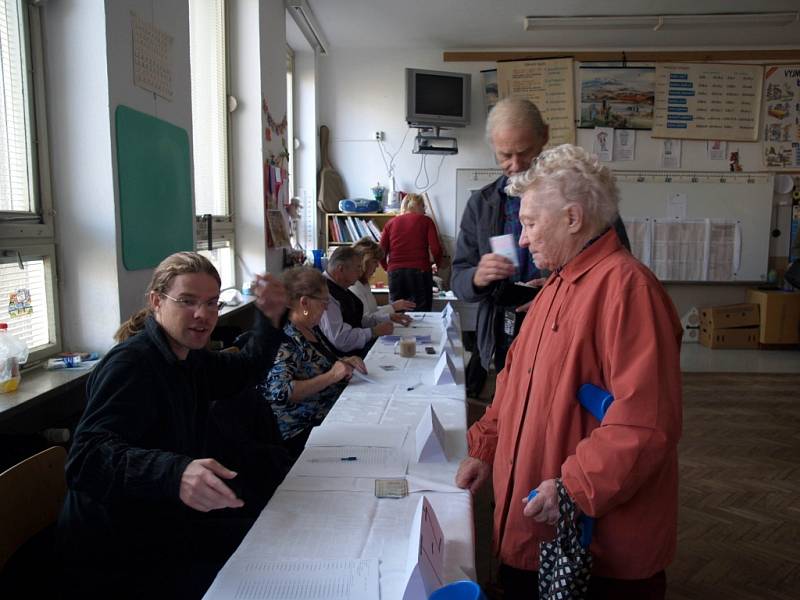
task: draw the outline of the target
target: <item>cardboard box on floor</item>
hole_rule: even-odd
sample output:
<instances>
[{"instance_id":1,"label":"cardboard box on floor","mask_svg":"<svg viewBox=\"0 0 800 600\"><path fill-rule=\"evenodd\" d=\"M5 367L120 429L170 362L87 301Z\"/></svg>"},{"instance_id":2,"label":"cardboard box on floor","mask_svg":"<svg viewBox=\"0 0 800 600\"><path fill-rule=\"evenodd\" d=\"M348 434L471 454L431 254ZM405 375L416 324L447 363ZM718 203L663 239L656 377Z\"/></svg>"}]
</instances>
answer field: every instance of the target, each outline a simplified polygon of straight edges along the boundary
<instances>
[{"instance_id":1,"label":"cardboard box on floor","mask_svg":"<svg viewBox=\"0 0 800 600\"><path fill-rule=\"evenodd\" d=\"M752 327L721 329L712 329L706 324L701 325L699 341L703 345L712 349L739 349L758 348L759 344L759 327Z\"/></svg>"},{"instance_id":2,"label":"cardboard box on floor","mask_svg":"<svg viewBox=\"0 0 800 600\"><path fill-rule=\"evenodd\" d=\"M699 340L701 344L712 349L723 348L757 348L759 331L759 308L757 304L748 303L742 304L726 305L700 308L700 331Z\"/></svg>"},{"instance_id":3,"label":"cardboard box on floor","mask_svg":"<svg viewBox=\"0 0 800 600\"><path fill-rule=\"evenodd\" d=\"M760 322L759 315L759 307L757 303L746 303L744 304L735 304L700 308L700 319L701 323L705 322L712 329L722 329L759 326Z\"/></svg>"},{"instance_id":4,"label":"cardboard box on floor","mask_svg":"<svg viewBox=\"0 0 800 600\"><path fill-rule=\"evenodd\" d=\"M764 344L795 344L800 343L800 292L791 292L776 290L749 289L747 293L747 301L759 304L760 310L760 326L759 343Z\"/></svg>"}]
</instances>

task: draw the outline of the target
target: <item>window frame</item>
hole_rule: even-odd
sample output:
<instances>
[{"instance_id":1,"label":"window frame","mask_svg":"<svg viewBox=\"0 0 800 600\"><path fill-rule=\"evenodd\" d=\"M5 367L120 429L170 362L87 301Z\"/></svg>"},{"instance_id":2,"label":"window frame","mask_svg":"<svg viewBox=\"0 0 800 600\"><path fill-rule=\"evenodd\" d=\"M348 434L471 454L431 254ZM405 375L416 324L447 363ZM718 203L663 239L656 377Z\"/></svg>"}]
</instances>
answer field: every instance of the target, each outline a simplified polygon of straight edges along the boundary
<instances>
[{"instance_id":1,"label":"window frame","mask_svg":"<svg viewBox=\"0 0 800 600\"><path fill-rule=\"evenodd\" d=\"M55 243L44 243L20 245L10 245L5 242L0 247L0 258L6 263L8 258L18 256L23 260L36 260L41 258L49 262L49 269L46 265L45 282L45 288L48 303L52 308L52 320L48 319L50 328L49 333L53 338L50 343L36 351L31 351L26 366L39 362L61 351L62 347L60 307L58 300L58 281Z\"/></svg>"},{"instance_id":2,"label":"window frame","mask_svg":"<svg viewBox=\"0 0 800 600\"><path fill-rule=\"evenodd\" d=\"M231 129L231 112L228 108L225 112L225 130L227 187L227 214L219 215L215 214L211 215L212 227L212 246L219 242L229 241L235 258L235 223L234 218L235 202L233 186L233 176L230 159L232 146ZM230 53L229 49L230 3L226 0L221 0L223 6L224 32L225 98L225 105L229 107L230 89ZM201 214L195 214L195 250L207 250L207 215Z\"/></svg>"},{"instance_id":3,"label":"window frame","mask_svg":"<svg viewBox=\"0 0 800 600\"><path fill-rule=\"evenodd\" d=\"M61 351L63 346L59 285L59 265L54 223L54 201L52 191L47 117L43 38L40 6L26 0L20 0L20 13L23 39L20 46L25 49L23 62L26 73L26 108L29 120L30 146L28 150L31 163L29 184L33 208L33 212L0 211L0 256L6 263L8 258L27 260L46 260L45 285L48 305L53 309L48 322L50 341L46 346L30 353L25 369Z\"/></svg>"},{"instance_id":4,"label":"window frame","mask_svg":"<svg viewBox=\"0 0 800 600\"><path fill-rule=\"evenodd\" d=\"M27 109L32 124L30 131L32 136L29 154L32 160L30 190L35 211L26 213L6 211L0 212L0 237L4 240L15 240L14 246L19 249L31 243L54 243L53 204L47 130L45 76L40 8L22 0L23 42L26 52L24 64L28 74Z\"/></svg>"}]
</instances>

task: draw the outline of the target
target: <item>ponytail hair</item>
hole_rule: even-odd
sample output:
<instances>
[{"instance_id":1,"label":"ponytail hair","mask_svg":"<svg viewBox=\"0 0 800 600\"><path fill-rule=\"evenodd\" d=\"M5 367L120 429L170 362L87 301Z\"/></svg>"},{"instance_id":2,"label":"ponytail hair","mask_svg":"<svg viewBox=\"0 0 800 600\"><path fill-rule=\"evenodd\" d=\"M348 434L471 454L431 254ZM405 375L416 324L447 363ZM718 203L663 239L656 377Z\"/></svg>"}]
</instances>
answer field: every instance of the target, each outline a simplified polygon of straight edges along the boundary
<instances>
[{"instance_id":1,"label":"ponytail hair","mask_svg":"<svg viewBox=\"0 0 800 600\"><path fill-rule=\"evenodd\" d=\"M142 330L146 319L153 312L149 299L150 293L155 292L161 294L166 293L170 288L174 279L180 275L186 274L205 273L214 278L219 286L221 286L221 279L214 265L205 257L195 252L178 252L167 257L155 268L152 278L145 293L147 306L136 313L121 325L114 335L115 341L122 342Z\"/></svg>"}]
</instances>

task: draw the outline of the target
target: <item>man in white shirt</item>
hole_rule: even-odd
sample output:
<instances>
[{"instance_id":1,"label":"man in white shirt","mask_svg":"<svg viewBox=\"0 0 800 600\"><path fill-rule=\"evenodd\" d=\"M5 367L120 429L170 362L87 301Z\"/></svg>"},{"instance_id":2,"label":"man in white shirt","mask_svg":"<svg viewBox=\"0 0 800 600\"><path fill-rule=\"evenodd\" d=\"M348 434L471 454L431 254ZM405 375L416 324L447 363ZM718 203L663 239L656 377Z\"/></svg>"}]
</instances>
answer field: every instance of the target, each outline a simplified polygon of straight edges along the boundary
<instances>
[{"instance_id":1,"label":"man in white shirt","mask_svg":"<svg viewBox=\"0 0 800 600\"><path fill-rule=\"evenodd\" d=\"M331 256L324 274L330 293L330 301L320 323L321 330L333 345L341 352L365 351L372 339L393 333L393 325L391 321L379 322L379 319L374 319L374 323L368 318L365 323L363 303L348 288L357 281L361 273L361 261L357 252L350 247L343 246L336 249Z\"/></svg>"}]
</instances>

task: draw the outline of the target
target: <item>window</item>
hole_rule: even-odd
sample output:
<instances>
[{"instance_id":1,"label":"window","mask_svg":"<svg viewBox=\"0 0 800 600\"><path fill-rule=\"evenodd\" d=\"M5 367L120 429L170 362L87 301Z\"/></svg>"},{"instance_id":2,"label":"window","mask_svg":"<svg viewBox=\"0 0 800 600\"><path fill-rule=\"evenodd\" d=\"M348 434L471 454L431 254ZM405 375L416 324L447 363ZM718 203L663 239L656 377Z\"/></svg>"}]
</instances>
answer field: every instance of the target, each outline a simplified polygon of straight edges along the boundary
<instances>
[{"instance_id":1,"label":"window","mask_svg":"<svg viewBox=\"0 0 800 600\"><path fill-rule=\"evenodd\" d=\"M190 52L192 99L194 184L197 250L211 259L220 273L223 288L235 286L234 274L233 223L229 189L228 136L226 30L226 0L190 0Z\"/></svg>"},{"instance_id":2,"label":"window","mask_svg":"<svg viewBox=\"0 0 800 600\"><path fill-rule=\"evenodd\" d=\"M50 190L45 111L44 80L39 9L22 0L0 0L0 129L0 295L0 321L8 323L10 332L26 342L31 353L30 361L39 360L60 350L55 245L52 219L53 209Z\"/></svg>"},{"instance_id":3,"label":"window","mask_svg":"<svg viewBox=\"0 0 800 600\"><path fill-rule=\"evenodd\" d=\"M53 300L55 292L51 284L54 280L52 259L53 249L30 247L32 254L28 256L19 255L11 261L9 255L0 260L0 297L3 301L0 305L0 322L8 323L10 332L25 342L31 352L40 352L51 347L55 343L56 337L55 324L57 320L54 313L56 306Z\"/></svg>"}]
</instances>

